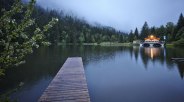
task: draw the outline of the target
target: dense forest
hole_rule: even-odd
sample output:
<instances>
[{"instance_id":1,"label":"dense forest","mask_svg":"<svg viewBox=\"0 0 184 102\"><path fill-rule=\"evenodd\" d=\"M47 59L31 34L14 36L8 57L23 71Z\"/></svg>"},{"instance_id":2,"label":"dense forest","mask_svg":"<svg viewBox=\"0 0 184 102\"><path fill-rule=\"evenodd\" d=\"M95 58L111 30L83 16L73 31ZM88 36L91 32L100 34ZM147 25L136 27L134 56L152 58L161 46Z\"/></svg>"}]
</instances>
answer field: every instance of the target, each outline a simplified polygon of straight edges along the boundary
<instances>
[{"instance_id":1,"label":"dense forest","mask_svg":"<svg viewBox=\"0 0 184 102\"><path fill-rule=\"evenodd\" d=\"M128 38L127 34L115 30L114 28L101 26L92 26L88 24L85 20L77 19L79 18L69 15L71 14L65 15L62 10L59 13L55 10L45 10L42 8L38 6L37 6L33 13L33 18L37 18L36 21L37 23L38 21L38 26L40 27L45 24L44 23L45 21L49 21L52 17L55 17L59 19L58 23L54 26L52 30L50 30L48 34L46 36L47 38L50 42L55 44L60 43L99 43L108 41L113 42L127 42L127 38Z\"/></svg>"},{"instance_id":2,"label":"dense forest","mask_svg":"<svg viewBox=\"0 0 184 102\"><path fill-rule=\"evenodd\" d=\"M144 38L151 34L155 35L163 40L163 36L166 36L166 40L167 42L171 42L180 40L184 38L184 18L182 12L178 20L177 24L172 23L174 22L169 22L165 25L161 25L160 27L149 27L147 22L145 22L140 32L136 27L135 31L131 30L129 34L117 30L111 27L102 26L98 25L89 25L87 21L80 19L75 16L71 14L65 14L64 11L51 10L45 9L37 5L36 6L32 14L32 18L34 18L37 23L36 27L37 26L41 28L42 27L54 17L59 19L58 23L48 32L50 33L45 34L47 40L53 44L62 43L91 43L112 42L131 42L134 40L144 40ZM2 0L1 3L1 8L10 9L11 5L12 5L14 0Z\"/></svg>"},{"instance_id":3,"label":"dense forest","mask_svg":"<svg viewBox=\"0 0 184 102\"><path fill-rule=\"evenodd\" d=\"M51 30L45 35L49 42L53 43L51 44L64 43L99 43L108 41L111 42L128 42L127 39L128 39L128 35L125 33L118 31L111 27L107 27L98 25L93 26L89 24L84 20L78 19L77 17L73 16L70 15L72 14L64 14L63 10L59 12L55 10L46 10L41 7L37 5L36 6L32 14L32 16L35 20L37 23L36 27L37 26L41 28L44 25L54 17L59 19L58 23L54 26L52 30ZM9 5L13 2L10 0L3 0L1 4L4 4L0 6L7 9L9 9Z\"/></svg>"},{"instance_id":4,"label":"dense forest","mask_svg":"<svg viewBox=\"0 0 184 102\"><path fill-rule=\"evenodd\" d=\"M145 22L140 32L139 33L137 27L133 33L132 29L131 32L129 34L129 41L132 42L134 40L138 39L142 40L149 35L152 34L160 38L161 38L162 42L164 40L164 36L166 36L166 42L170 43L173 42L175 43L173 44L177 44L178 43L179 45L183 45L184 43L184 18L182 13L181 13L178 20L177 24L172 23L174 22L169 22L165 25L161 25L160 27L154 27L156 26L150 27L149 27L147 22Z\"/></svg>"},{"instance_id":5,"label":"dense forest","mask_svg":"<svg viewBox=\"0 0 184 102\"><path fill-rule=\"evenodd\" d=\"M23 2L20 0L1 0L0 3L1 10L0 15L1 15L0 20L0 57L0 76L4 75L4 71L9 67L16 66L25 62L24 58L29 54L32 53L34 48L38 48L41 45L46 45L62 43L82 44L83 43L99 43L108 41L109 42L128 42L128 34L123 33L119 31L116 31L113 27L95 26L90 25L84 20L82 20L68 14L64 14L62 10L59 12L55 10L46 10L35 4L36 4L36 0L31 0L28 2Z\"/></svg>"},{"instance_id":6,"label":"dense forest","mask_svg":"<svg viewBox=\"0 0 184 102\"><path fill-rule=\"evenodd\" d=\"M59 22L55 25L48 35L46 35L48 40L52 43L59 43L57 42L64 43L91 43L112 42L118 42L122 43L127 42L131 42L134 40L144 40L144 38L151 34L155 35L163 40L163 36L166 36L166 42L170 43L175 41L182 40L183 42L184 36L184 18L182 12L180 15L177 24L172 23L174 22L169 22L164 25L162 25L159 27L149 27L148 23L146 21L139 32L137 28L136 27L135 31L131 30L129 34L128 34L124 32L118 31L111 27L99 26L100 25L93 26L89 24L84 20L79 19L76 17L69 14L64 14L63 11L57 12L59 11L53 10L46 10L42 8L39 6L37 6L33 13L33 18L37 18L38 25L39 27L43 26L45 21L49 21L52 17L56 17L59 18Z\"/></svg>"},{"instance_id":7,"label":"dense forest","mask_svg":"<svg viewBox=\"0 0 184 102\"><path fill-rule=\"evenodd\" d=\"M34 47L38 48L42 44L56 44L60 43L65 44L71 43L72 44L95 43L99 44L103 42L129 43L131 43L135 40L144 40L144 38L151 34L161 38L162 41L164 36L166 36L166 43L172 43L176 45L184 45L184 18L182 12L180 15L177 24L169 22L165 25L158 27L149 27L147 22L145 22L141 30L139 32L137 27L134 32L132 29L129 34L124 32L119 31L111 27L103 26L98 24L94 25L90 25L88 22L83 19L80 19L75 16L71 14L67 14L62 11L53 10L45 9L35 4L35 0L30 0L30 3L21 2L20 0L2 0L0 2L1 13L0 11L1 18L0 23L1 30L0 28L0 56L1 54L0 61L0 75L2 75L5 69L13 65L18 65L24 62L24 57L29 54L33 52Z\"/></svg>"}]
</instances>

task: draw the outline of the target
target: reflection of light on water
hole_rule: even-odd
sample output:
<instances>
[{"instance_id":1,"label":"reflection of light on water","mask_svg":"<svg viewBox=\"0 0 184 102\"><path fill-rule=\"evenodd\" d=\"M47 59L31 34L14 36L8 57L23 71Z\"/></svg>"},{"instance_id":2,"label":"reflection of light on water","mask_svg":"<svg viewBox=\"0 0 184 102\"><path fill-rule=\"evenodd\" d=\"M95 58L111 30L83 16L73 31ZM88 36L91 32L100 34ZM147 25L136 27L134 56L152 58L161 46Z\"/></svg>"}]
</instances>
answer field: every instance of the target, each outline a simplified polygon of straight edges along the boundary
<instances>
[{"instance_id":1,"label":"reflection of light on water","mask_svg":"<svg viewBox=\"0 0 184 102\"><path fill-rule=\"evenodd\" d=\"M153 49L151 47L151 57L153 60L154 55L153 57Z\"/></svg>"},{"instance_id":2,"label":"reflection of light on water","mask_svg":"<svg viewBox=\"0 0 184 102\"><path fill-rule=\"evenodd\" d=\"M145 54L149 56L149 58L150 56L152 60L155 56L156 57L160 55L160 49L158 48L144 48L145 50Z\"/></svg>"}]
</instances>

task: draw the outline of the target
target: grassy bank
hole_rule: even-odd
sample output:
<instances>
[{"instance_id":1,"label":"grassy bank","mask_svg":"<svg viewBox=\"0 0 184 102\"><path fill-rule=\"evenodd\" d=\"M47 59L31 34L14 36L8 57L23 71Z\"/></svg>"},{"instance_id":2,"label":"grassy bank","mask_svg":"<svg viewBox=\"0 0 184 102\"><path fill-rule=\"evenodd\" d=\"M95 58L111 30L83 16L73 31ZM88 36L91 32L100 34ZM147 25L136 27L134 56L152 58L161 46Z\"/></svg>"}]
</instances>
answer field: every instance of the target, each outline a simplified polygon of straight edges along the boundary
<instances>
[{"instance_id":1,"label":"grassy bank","mask_svg":"<svg viewBox=\"0 0 184 102\"><path fill-rule=\"evenodd\" d=\"M103 46L132 46L132 44L130 43L124 43L112 42L114 43L108 42L103 42L98 45Z\"/></svg>"},{"instance_id":2,"label":"grassy bank","mask_svg":"<svg viewBox=\"0 0 184 102\"><path fill-rule=\"evenodd\" d=\"M167 47L174 47L174 44L170 43L165 45Z\"/></svg>"},{"instance_id":3,"label":"grassy bank","mask_svg":"<svg viewBox=\"0 0 184 102\"><path fill-rule=\"evenodd\" d=\"M133 46L133 44L131 43L125 43L111 42L113 43L109 42L103 42L99 44L97 43L74 43L76 44L72 43L59 43L56 45L87 45L100 46ZM176 45L173 43L168 43L164 46L169 47L173 47L178 46L180 45ZM135 45L138 46L140 45ZM183 46L183 45L182 44L182 46Z\"/></svg>"},{"instance_id":4,"label":"grassy bank","mask_svg":"<svg viewBox=\"0 0 184 102\"><path fill-rule=\"evenodd\" d=\"M82 44L78 43L73 44L75 43L59 43L56 45L89 45L102 46L132 46L132 44L130 43L125 43L111 42L113 43L109 42L103 42L99 44L97 43L80 43Z\"/></svg>"}]
</instances>

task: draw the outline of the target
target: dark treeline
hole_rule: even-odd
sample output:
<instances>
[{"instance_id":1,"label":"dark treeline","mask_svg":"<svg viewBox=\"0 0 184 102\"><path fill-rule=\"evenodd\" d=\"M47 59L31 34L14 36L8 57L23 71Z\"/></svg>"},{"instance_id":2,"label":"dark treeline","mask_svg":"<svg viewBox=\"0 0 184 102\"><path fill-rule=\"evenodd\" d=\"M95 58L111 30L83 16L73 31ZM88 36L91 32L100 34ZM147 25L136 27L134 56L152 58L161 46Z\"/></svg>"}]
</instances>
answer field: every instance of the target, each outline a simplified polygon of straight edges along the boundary
<instances>
[{"instance_id":1,"label":"dark treeline","mask_svg":"<svg viewBox=\"0 0 184 102\"><path fill-rule=\"evenodd\" d=\"M89 24L84 20L79 19L76 17L69 15L65 15L62 10L59 13L55 10L46 10L38 6L37 6L33 13L33 18L36 18L36 22L37 22L39 27L41 27L43 26L45 22L49 21L52 17L56 17L59 19L58 23L54 26L52 30L50 30L48 35L46 35L47 39L52 43L92 43L111 42L127 42L128 40L128 35L119 31L116 31L114 28L101 26L93 26Z\"/></svg>"},{"instance_id":2,"label":"dark treeline","mask_svg":"<svg viewBox=\"0 0 184 102\"><path fill-rule=\"evenodd\" d=\"M182 12L179 18L177 24L172 23L174 22L169 22L165 25L161 25L160 27L149 27L148 23L146 21L144 24L140 32L137 28L133 31L132 29L129 34L128 34L118 31L111 27L99 26L93 26L89 24L84 20L79 19L76 17L69 14L64 14L63 10L59 12L55 10L46 10L41 7L37 5L34 10L32 16L36 20L37 24L36 26L41 28L49 21L54 17L58 18L59 19L58 23L54 26L52 30L49 31L46 35L47 40L52 43L54 44L61 43L91 43L112 42L131 42L134 40L144 40L144 38L151 34L155 35L163 40L164 36L166 36L166 42L170 42L169 43L178 41L183 44L184 40L184 18ZM1 4L0 7L2 8L9 9L13 3L14 0L1 0Z\"/></svg>"},{"instance_id":3,"label":"dark treeline","mask_svg":"<svg viewBox=\"0 0 184 102\"><path fill-rule=\"evenodd\" d=\"M63 10L59 12L55 10L47 10L37 5L36 5L32 15L32 17L36 20L34 21L38 23L31 28L33 28L37 27L42 28L43 26L44 25L54 17L59 19L58 23L45 35L48 41L54 44L61 43L92 43L111 42L128 42L128 34L118 31L111 27L99 26L93 26L89 24L84 20L79 19L71 14L64 14ZM2 0L1 3L1 7L7 9L9 9L13 3L14 0Z\"/></svg>"},{"instance_id":4,"label":"dark treeline","mask_svg":"<svg viewBox=\"0 0 184 102\"><path fill-rule=\"evenodd\" d=\"M181 13L178 20L177 24L172 23L174 22L169 22L165 25L161 25L160 27L154 27L156 26L150 27L149 27L147 22L145 22L140 32L139 32L137 28L133 32L131 29L131 32L129 34L129 41L132 42L134 40L139 40L137 39L144 40L144 38L151 34L152 34L158 37L162 40L164 40L164 36L166 36L166 42L180 41L184 42L184 18L182 13Z\"/></svg>"}]
</instances>

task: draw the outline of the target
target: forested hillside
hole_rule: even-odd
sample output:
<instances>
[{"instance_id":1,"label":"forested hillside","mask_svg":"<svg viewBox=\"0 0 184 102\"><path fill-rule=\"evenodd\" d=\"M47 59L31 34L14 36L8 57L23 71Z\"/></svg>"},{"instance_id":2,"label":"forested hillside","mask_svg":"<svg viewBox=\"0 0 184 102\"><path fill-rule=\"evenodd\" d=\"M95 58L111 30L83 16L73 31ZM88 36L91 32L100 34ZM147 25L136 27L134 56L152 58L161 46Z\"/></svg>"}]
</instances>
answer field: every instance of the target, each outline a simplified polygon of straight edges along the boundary
<instances>
[{"instance_id":1,"label":"forested hillside","mask_svg":"<svg viewBox=\"0 0 184 102\"><path fill-rule=\"evenodd\" d=\"M37 5L34 10L32 16L35 20L37 22L37 26L41 28L44 25L54 17L58 18L59 19L58 23L54 26L52 30L49 31L49 33L47 33L46 37L50 42L54 44L61 43L93 43L110 42L127 42L127 38L128 38L127 34L116 30L114 28L102 26L94 26L90 25L84 20L79 19L74 16L72 16L69 14L64 14L63 11L50 10L46 10ZM1 7L8 9L12 3L12 0L2 0Z\"/></svg>"},{"instance_id":2,"label":"forested hillside","mask_svg":"<svg viewBox=\"0 0 184 102\"><path fill-rule=\"evenodd\" d=\"M130 42L134 40L139 39L144 40L144 38L151 34L152 34L160 38L162 39L160 40L164 40L163 37L166 36L166 42L170 43L173 42L177 44L175 41L179 41L181 43L178 43L178 44L183 45L184 43L184 18L182 13L181 13L177 22L177 24L172 23L174 22L169 22L165 24L167 25L162 25L159 27L154 27L156 26L150 27L149 26L147 22L145 22L140 32L139 33L137 27L134 32L132 30L129 34L129 40Z\"/></svg>"},{"instance_id":3,"label":"forested hillside","mask_svg":"<svg viewBox=\"0 0 184 102\"><path fill-rule=\"evenodd\" d=\"M182 12L180 15L177 23L175 25L173 22L169 22L164 25L162 25L158 27L153 26L149 27L148 22L145 22L142 27L140 31L139 32L137 27L134 31L132 29L128 35L124 32L118 31L111 27L99 26L93 26L89 24L84 20L79 19L76 17L69 14L64 14L63 11L57 12L59 11L53 10L46 10L38 6L34 9L33 18L38 18L36 19L40 27L44 24L45 21L49 21L52 17L56 17L59 18L59 22L55 25L52 31L50 31L49 35L46 35L48 40L52 43L91 43L112 42L131 42L134 40L144 40L144 38L151 34L155 35L163 40L164 36L166 36L166 42L170 43L184 39L184 18Z\"/></svg>"},{"instance_id":4,"label":"forested hillside","mask_svg":"<svg viewBox=\"0 0 184 102\"><path fill-rule=\"evenodd\" d=\"M110 27L96 26L91 26L84 20L77 19L77 18L68 14L63 15L62 10L59 14L56 10L46 10L38 6L35 6L35 0L31 0L27 3L23 3L19 0L2 0L0 3L1 8L0 27L0 75L3 75L5 70L10 67L19 65L25 62L24 58L31 53L32 53L34 48L39 48L40 45L45 45L63 43L81 44L84 43L99 43L108 41L109 42L127 42L128 35L114 29Z\"/></svg>"},{"instance_id":5,"label":"forested hillside","mask_svg":"<svg viewBox=\"0 0 184 102\"><path fill-rule=\"evenodd\" d=\"M145 22L143 26L139 32L137 28L133 31L132 29L128 35L124 32L118 31L111 27L99 26L100 25L93 26L89 24L84 20L82 20L76 17L71 14L66 14L62 11L44 9L36 4L36 6L33 12L32 17L36 20L38 28L39 27L43 27L46 23L52 19L52 17L56 17L60 20L59 21L53 28L53 29L48 32L50 33L47 33L46 37L52 44L63 43L91 43L112 42L131 42L134 40L144 40L144 38L151 34L155 35L163 40L163 36L166 36L166 42L170 43L175 41L182 40L184 37L184 18L182 12L180 15L177 24L172 23L174 22L169 22L164 25L162 25L159 27L154 27L156 26L149 27L148 22ZM1 8L9 9L13 3L14 0L1 0Z\"/></svg>"}]
</instances>

